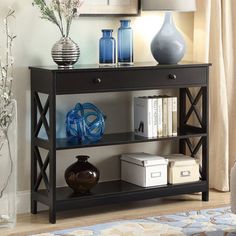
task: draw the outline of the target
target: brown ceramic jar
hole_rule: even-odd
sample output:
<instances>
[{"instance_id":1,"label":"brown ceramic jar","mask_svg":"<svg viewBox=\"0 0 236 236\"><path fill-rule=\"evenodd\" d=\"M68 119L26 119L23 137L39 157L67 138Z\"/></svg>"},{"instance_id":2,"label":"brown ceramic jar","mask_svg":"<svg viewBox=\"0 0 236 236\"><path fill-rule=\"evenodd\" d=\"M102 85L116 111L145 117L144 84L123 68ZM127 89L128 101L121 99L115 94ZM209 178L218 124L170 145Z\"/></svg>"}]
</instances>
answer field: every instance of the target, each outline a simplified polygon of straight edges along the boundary
<instances>
[{"instance_id":1,"label":"brown ceramic jar","mask_svg":"<svg viewBox=\"0 0 236 236\"><path fill-rule=\"evenodd\" d=\"M65 179L69 187L73 189L75 193L88 193L98 182L100 174L98 169L90 163L88 161L89 156L88 156L78 155L80 156L76 156L77 160L77 162L68 167L65 172Z\"/></svg>"}]
</instances>

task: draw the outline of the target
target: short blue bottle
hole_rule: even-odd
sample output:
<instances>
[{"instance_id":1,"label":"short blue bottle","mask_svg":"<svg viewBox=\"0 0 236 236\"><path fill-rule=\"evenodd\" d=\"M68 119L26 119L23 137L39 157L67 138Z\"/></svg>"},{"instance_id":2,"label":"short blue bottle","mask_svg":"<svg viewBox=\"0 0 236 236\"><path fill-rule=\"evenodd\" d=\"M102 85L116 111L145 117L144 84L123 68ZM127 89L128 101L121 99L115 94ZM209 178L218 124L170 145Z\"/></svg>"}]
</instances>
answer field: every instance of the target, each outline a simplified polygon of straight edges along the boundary
<instances>
[{"instance_id":1,"label":"short blue bottle","mask_svg":"<svg viewBox=\"0 0 236 236\"><path fill-rule=\"evenodd\" d=\"M122 20L120 21L121 25L120 28L118 30L118 64L121 65L132 65L133 63L133 32L131 27L130 26L130 20Z\"/></svg>"},{"instance_id":2,"label":"short blue bottle","mask_svg":"<svg viewBox=\"0 0 236 236\"><path fill-rule=\"evenodd\" d=\"M112 35L113 30L111 29L103 29L102 31L103 35L99 42L99 64L102 65L115 65L116 63L116 42Z\"/></svg>"}]
</instances>

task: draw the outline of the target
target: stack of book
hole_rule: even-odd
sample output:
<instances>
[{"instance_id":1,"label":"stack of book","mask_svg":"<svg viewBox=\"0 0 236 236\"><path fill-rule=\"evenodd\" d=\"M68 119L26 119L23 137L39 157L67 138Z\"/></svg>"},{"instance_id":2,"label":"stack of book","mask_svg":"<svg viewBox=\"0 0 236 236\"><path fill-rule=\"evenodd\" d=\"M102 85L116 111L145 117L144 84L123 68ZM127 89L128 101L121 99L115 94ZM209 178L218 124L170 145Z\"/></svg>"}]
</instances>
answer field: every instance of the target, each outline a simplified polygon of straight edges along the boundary
<instances>
[{"instance_id":1,"label":"stack of book","mask_svg":"<svg viewBox=\"0 0 236 236\"><path fill-rule=\"evenodd\" d=\"M134 128L135 134L146 137L151 138L159 137L164 136L177 136L177 97L167 96L146 96L144 97L134 97Z\"/></svg>"}]
</instances>

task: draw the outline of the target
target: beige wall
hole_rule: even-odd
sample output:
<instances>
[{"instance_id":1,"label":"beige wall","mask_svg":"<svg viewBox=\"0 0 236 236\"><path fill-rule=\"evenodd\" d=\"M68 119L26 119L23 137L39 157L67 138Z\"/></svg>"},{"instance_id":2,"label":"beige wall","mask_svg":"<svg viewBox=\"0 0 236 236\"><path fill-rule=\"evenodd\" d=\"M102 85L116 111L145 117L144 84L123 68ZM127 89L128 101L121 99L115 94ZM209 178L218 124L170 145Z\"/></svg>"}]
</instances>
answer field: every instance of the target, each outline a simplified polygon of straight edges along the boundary
<instances>
[{"instance_id":1,"label":"beige wall","mask_svg":"<svg viewBox=\"0 0 236 236\"><path fill-rule=\"evenodd\" d=\"M29 190L30 186L30 83L28 66L47 65L53 64L50 54L51 47L59 38L59 32L55 26L48 22L39 19L37 10L32 7L31 0L2 0L0 3L0 23L9 5L16 9L16 19L13 24L17 37L14 47L15 61L15 69L14 92L18 102L18 139L19 143L18 160L18 191ZM132 129L132 96L136 95L141 93L113 93L92 95L74 96L62 96L57 99L58 111L58 130L62 130L64 126L64 114L78 101L88 101L96 103L105 113L108 117L106 131L111 132L124 131ZM64 185L64 171L67 166L74 161L73 157L77 154L87 154L91 156L91 161L101 170L101 180L115 179L119 178L119 164L118 155L123 152L141 151L145 151L153 153L165 153L169 152L169 143L163 143L158 144L154 143L131 145L115 146L58 152L57 164L58 166L57 177L58 185ZM71 32L71 36L79 45L81 49L81 55L79 63L86 64L97 63L98 59L98 41L101 36L101 28L111 28L115 29L115 37L119 23L119 18L105 17L95 18L81 18L74 22ZM163 14L143 14L143 17L132 18L132 26L134 30L134 45L135 61L153 61L149 48L150 41L161 25ZM188 50L185 57L186 60L192 60L193 19L193 14L175 14L175 20L177 25L181 30L185 37L187 44Z\"/></svg>"}]
</instances>

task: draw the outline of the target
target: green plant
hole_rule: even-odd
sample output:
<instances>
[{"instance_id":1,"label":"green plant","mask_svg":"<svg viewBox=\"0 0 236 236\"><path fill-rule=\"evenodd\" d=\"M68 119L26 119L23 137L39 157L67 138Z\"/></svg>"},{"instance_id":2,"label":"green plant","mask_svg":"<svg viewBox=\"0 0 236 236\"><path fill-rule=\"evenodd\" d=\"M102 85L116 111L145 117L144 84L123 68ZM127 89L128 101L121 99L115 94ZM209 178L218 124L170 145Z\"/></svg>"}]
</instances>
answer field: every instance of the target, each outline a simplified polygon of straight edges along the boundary
<instances>
[{"instance_id":1,"label":"green plant","mask_svg":"<svg viewBox=\"0 0 236 236\"><path fill-rule=\"evenodd\" d=\"M68 37L69 34L72 21L75 15L79 15L79 10L84 0L48 0L50 1L42 0L33 0L33 5L38 7L41 13L41 18L49 21L56 25L59 29L63 37Z\"/></svg>"}]
</instances>

